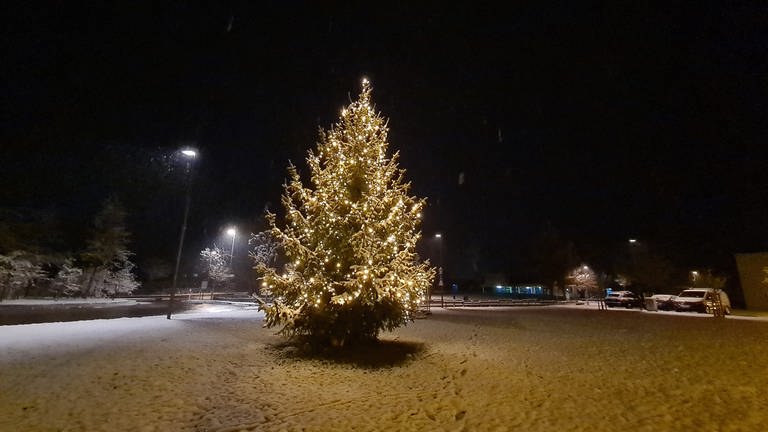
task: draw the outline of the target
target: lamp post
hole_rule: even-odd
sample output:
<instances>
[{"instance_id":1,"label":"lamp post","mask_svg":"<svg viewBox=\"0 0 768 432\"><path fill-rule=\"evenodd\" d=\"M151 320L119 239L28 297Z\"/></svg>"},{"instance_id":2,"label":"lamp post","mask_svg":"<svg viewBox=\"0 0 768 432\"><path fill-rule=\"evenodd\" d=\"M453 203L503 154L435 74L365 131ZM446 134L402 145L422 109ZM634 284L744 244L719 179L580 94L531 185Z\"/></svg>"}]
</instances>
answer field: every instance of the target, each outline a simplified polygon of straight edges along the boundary
<instances>
[{"instance_id":1,"label":"lamp post","mask_svg":"<svg viewBox=\"0 0 768 432\"><path fill-rule=\"evenodd\" d=\"M637 278L638 270L637 259L638 249L641 245L639 241L635 238L628 238L629 248L629 266L630 266L627 283L626 285L632 285ZM626 288L626 286L622 288Z\"/></svg>"},{"instance_id":2,"label":"lamp post","mask_svg":"<svg viewBox=\"0 0 768 432\"><path fill-rule=\"evenodd\" d=\"M442 233L436 233L434 237L438 243L438 266L438 290L440 291L441 303L441 308L444 308L443 277L443 255Z\"/></svg>"},{"instance_id":3,"label":"lamp post","mask_svg":"<svg viewBox=\"0 0 768 432\"><path fill-rule=\"evenodd\" d=\"M237 232L235 228L231 227L226 231L227 235L231 236L232 238L230 257L230 270L232 274L232 277L234 277L233 261L234 251L235 241Z\"/></svg>"},{"instance_id":4,"label":"lamp post","mask_svg":"<svg viewBox=\"0 0 768 432\"><path fill-rule=\"evenodd\" d=\"M235 227L227 229L227 234L232 237L231 249L230 258L230 268L232 268L233 257L236 234L237 234Z\"/></svg>"},{"instance_id":5,"label":"lamp post","mask_svg":"<svg viewBox=\"0 0 768 432\"><path fill-rule=\"evenodd\" d=\"M181 155L185 158L186 162L185 170L186 182L185 205L176 258L168 309L167 314L167 319L171 320L172 311L174 302L174 298L177 288L178 273L185 235L191 199L190 195L191 185L191 167L192 161L197 157L197 153L194 149L186 148L180 151Z\"/></svg>"}]
</instances>

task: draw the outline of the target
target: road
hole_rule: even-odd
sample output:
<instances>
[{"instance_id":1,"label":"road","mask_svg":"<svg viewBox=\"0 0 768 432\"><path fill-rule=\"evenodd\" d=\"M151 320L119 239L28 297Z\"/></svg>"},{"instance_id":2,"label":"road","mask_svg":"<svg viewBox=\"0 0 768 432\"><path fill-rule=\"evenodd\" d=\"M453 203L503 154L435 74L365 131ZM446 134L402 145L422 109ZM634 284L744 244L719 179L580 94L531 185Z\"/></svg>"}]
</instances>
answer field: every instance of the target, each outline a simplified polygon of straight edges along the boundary
<instances>
[{"instance_id":1,"label":"road","mask_svg":"<svg viewBox=\"0 0 768 432\"><path fill-rule=\"evenodd\" d=\"M0 325L9 325L86 320L163 315L167 313L168 301L127 301L118 303L59 303L55 302L35 304L22 304L0 303ZM199 304L182 301L176 301L174 307L174 313L186 311L199 306Z\"/></svg>"}]
</instances>

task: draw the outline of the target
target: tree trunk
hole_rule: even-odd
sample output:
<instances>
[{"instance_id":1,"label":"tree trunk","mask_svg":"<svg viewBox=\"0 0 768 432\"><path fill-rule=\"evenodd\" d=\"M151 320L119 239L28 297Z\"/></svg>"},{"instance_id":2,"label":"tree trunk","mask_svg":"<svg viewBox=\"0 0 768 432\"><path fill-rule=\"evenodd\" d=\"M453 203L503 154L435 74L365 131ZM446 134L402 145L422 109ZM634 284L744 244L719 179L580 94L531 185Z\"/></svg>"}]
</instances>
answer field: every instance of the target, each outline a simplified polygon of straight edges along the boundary
<instances>
[{"instance_id":1,"label":"tree trunk","mask_svg":"<svg viewBox=\"0 0 768 432\"><path fill-rule=\"evenodd\" d=\"M93 267L92 271L91 272L85 292L83 292L83 297L88 297L91 293L94 277L95 279L95 274L97 270L97 267Z\"/></svg>"}]
</instances>

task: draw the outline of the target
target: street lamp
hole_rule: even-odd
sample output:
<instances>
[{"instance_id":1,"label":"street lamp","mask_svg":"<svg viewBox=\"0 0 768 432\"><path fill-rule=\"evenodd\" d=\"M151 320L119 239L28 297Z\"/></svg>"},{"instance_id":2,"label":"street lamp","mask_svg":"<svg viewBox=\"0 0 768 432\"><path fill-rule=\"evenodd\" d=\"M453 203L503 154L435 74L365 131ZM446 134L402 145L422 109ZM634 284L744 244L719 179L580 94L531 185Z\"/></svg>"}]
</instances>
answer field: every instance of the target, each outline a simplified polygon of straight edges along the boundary
<instances>
[{"instance_id":1,"label":"street lamp","mask_svg":"<svg viewBox=\"0 0 768 432\"><path fill-rule=\"evenodd\" d=\"M695 270L694 270L690 272L692 281L692 288L695 288L696 286L696 282L698 278L699 274L699 272Z\"/></svg>"},{"instance_id":2,"label":"street lamp","mask_svg":"<svg viewBox=\"0 0 768 432\"><path fill-rule=\"evenodd\" d=\"M443 285L444 287L443 278L443 252L442 233L437 233L433 236L438 243L438 254L439 258L438 263L438 290L440 291L441 301L441 307L444 308L444 300Z\"/></svg>"},{"instance_id":3,"label":"street lamp","mask_svg":"<svg viewBox=\"0 0 768 432\"><path fill-rule=\"evenodd\" d=\"M191 165L193 160L197 157L197 153L194 149L188 148L183 148L180 152L186 161L185 169L186 183L185 205L176 259L167 315L167 319L171 319L172 310L173 308L174 298L177 288L178 273L179 269L185 234L187 226L187 222L191 199L190 195L191 185Z\"/></svg>"},{"instance_id":4,"label":"street lamp","mask_svg":"<svg viewBox=\"0 0 768 432\"><path fill-rule=\"evenodd\" d=\"M227 230L227 234L232 237L231 251L230 256L230 268L232 267L234 248L236 235L237 233L235 228L233 227L234 228L230 228Z\"/></svg>"}]
</instances>

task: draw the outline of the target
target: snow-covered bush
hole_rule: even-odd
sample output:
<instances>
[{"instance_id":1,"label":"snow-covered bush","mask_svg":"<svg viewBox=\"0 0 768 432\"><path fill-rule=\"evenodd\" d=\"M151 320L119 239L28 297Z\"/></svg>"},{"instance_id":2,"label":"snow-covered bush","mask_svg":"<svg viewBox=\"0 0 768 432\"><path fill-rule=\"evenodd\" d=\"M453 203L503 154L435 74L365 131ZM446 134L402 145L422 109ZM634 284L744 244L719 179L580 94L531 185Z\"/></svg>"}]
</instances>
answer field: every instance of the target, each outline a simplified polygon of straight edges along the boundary
<instances>
[{"instance_id":1,"label":"snow-covered bush","mask_svg":"<svg viewBox=\"0 0 768 432\"><path fill-rule=\"evenodd\" d=\"M42 279L46 276L39 264L35 263L33 257L26 252L17 250L5 255L0 254L0 301L6 298L15 298L23 295L23 291L35 285L37 281Z\"/></svg>"}]
</instances>

